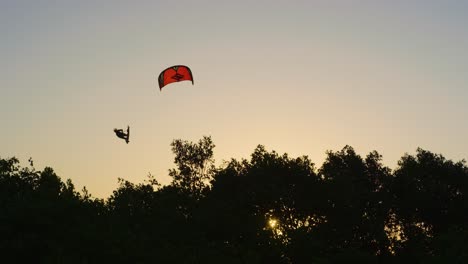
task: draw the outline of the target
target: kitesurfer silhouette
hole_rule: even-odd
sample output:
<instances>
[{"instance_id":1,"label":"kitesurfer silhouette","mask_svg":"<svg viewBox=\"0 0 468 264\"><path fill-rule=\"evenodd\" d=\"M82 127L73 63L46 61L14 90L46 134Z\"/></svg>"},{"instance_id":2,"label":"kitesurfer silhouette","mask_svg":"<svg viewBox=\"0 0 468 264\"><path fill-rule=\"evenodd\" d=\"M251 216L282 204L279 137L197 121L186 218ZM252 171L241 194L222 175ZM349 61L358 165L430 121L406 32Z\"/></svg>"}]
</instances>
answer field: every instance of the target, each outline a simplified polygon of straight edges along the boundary
<instances>
[{"instance_id":1,"label":"kitesurfer silhouette","mask_svg":"<svg viewBox=\"0 0 468 264\"><path fill-rule=\"evenodd\" d=\"M129 141L129 138L130 130L128 125L127 127L127 133L125 133L123 129L114 129L114 131L117 137L121 138L125 140L128 145Z\"/></svg>"}]
</instances>

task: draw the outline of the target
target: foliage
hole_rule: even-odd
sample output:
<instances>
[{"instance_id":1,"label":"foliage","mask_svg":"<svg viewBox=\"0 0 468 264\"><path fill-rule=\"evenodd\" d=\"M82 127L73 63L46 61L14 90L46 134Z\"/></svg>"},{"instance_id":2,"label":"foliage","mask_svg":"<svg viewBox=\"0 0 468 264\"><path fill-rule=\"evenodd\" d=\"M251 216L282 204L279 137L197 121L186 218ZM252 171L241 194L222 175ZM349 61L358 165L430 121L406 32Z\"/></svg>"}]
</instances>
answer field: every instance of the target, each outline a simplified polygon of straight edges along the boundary
<instances>
[{"instance_id":1,"label":"foliage","mask_svg":"<svg viewBox=\"0 0 468 264\"><path fill-rule=\"evenodd\" d=\"M204 137L196 143L175 139L171 145L175 158L175 168L169 171L173 183L166 186L160 185L153 175L148 175L148 180L138 185L119 178L119 187L105 200L93 198L84 187L81 192L76 191L71 180L62 181L49 166L40 171L34 169L32 159L29 167L21 167L17 158L0 159L0 250L3 262L28 263L290 263L393 263L397 262L432 263L464 263L468 261L468 211L468 169L464 161L455 162L426 150L418 149L415 155L404 155L394 171L383 165L381 155L375 151L362 158L349 145L337 152L329 151L325 161L318 169L307 156L294 158L257 146L249 159L231 160L218 167L214 166L214 145L210 137Z\"/></svg>"}]
</instances>

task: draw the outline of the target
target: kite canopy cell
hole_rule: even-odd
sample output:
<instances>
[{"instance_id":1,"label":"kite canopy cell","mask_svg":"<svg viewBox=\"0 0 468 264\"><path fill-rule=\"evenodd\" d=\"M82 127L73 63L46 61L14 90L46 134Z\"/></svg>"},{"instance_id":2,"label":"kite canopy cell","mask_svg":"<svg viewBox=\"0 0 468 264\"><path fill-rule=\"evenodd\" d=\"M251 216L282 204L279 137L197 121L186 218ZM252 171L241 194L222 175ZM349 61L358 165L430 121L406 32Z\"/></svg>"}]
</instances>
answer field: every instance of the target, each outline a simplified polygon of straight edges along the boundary
<instances>
[{"instance_id":1,"label":"kite canopy cell","mask_svg":"<svg viewBox=\"0 0 468 264\"><path fill-rule=\"evenodd\" d=\"M174 82L185 81L192 81L192 85L194 83L192 73L189 67L182 65L176 65L168 68L161 72L158 78L158 79L160 90L165 86L169 84Z\"/></svg>"}]
</instances>

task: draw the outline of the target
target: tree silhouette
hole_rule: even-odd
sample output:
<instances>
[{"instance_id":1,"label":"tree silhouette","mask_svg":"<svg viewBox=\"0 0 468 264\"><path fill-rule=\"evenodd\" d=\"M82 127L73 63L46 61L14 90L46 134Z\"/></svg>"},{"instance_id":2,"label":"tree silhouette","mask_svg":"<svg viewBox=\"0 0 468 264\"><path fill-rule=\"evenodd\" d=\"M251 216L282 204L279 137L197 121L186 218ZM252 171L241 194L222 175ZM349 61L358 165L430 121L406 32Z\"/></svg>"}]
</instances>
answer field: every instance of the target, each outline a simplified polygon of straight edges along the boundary
<instances>
[{"instance_id":1,"label":"tree silhouette","mask_svg":"<svg viewBox=\"0 0 468 264\"><path fill-rule=\"evenodd\" d=\"M175 155L175 163L178 169L171 169L168 174L173 178L172 185L192 196L199 198L207 188L207 184L212 177L215 167L214 168L213 149L215 146L212 141L211 137L205 136L196 144L187 141L175 140L171 143L172 150Z\"/></svg>"},{"instance_id":2,"label":"tree silhouette","mask_svg":"<svg viewBox=\"0 0 468 264\"><path fill-rule=\"evenodd\" d=\"M288 155L266 150L262 144L256 147L249 159L231 160L218 167L214 165L213 153L214 145L210 137L204 137L195 143L178 139L171 143L176 168L168 170L172 183L162 187L150 173L147 181L137 184L119 178L119 186L108 199L93 198L84 187L79 193L70 179L63 182L50 166L36 171L30 158L28 167L21 167L17 158L0 159L0 261L7 263L261 263L429 263L468 263L468 169L464 161L455 162L426 150L418 149L415 155L404 155L394 171L383 165L381 155L375 151L362 158L349 145L336 152L328 151L325 162L318 169L307 156L293 158Z\"/></svg>"},{"instance_id":3,"label":"tree silhouette","mask_svg":"<svg viewBox=\"0 0 468 264\"><path fill-rule=\"evenodd\" d=\"M321 245L329 244L324 250L326 258L341 258L351 260L356 257L355 261L364 262L376 262L376 256L388 256L389 241L384 229L389 209L388 192L388 183L390 179L390 170L381 164L381 156L375 151L369 154L365 160L355 153L353 147L347 146L337 152L328 152L327 158L319 171L319 175L323 182L323 187L326 191L322 195L325 199L325 222L319 226L318 231L326 240L322 241Z\"/></svg>"},{"instance_id":4,"label":"tree silhouette","mask_svg":"<svg viewBox=\"0 0 468 264\"><path fill-rule=\"evenodd\" d=\"M466 231L468 216L466 209L468 205L468 179L467 168L463 161L454 163L445 159L442 155L438 155L422 149L418 149L416 156L406 155L399 161L392 187L392 193L394 197L394 203L393 208L403 228L404 239L401 243L398 253L408 257L415 256L419 258L431 258L436 255L438 251L445 251L444 247L461 247L450 243L439 243L443 241L447 241L447 237L452 237L457 243L461 239L456 233L462 234L466 240ZM450 262L458 256L452 256L446 260ZM435 248L433 242L438 243Z\"/></svg>"}]
</instances>

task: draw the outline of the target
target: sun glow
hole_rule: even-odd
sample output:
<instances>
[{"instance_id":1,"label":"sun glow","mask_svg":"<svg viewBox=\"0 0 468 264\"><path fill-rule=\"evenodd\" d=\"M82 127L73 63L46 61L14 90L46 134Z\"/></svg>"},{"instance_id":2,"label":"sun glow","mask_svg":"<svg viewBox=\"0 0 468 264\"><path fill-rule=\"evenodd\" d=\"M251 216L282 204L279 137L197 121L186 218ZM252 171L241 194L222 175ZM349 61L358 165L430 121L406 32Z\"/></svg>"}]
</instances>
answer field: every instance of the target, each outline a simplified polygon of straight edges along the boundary
<instances>
[{"instance_id":1,"label":"sun glow","mask_svg":"<svg viewBox=\"0 0 468 264\"><path fill-rule=\"evenodd\" d=\"M272 218L272 219L269 220L268 223L270 227L274 229L275 228L278 226L278 220Z\"/></svg>"}]
</instances>

